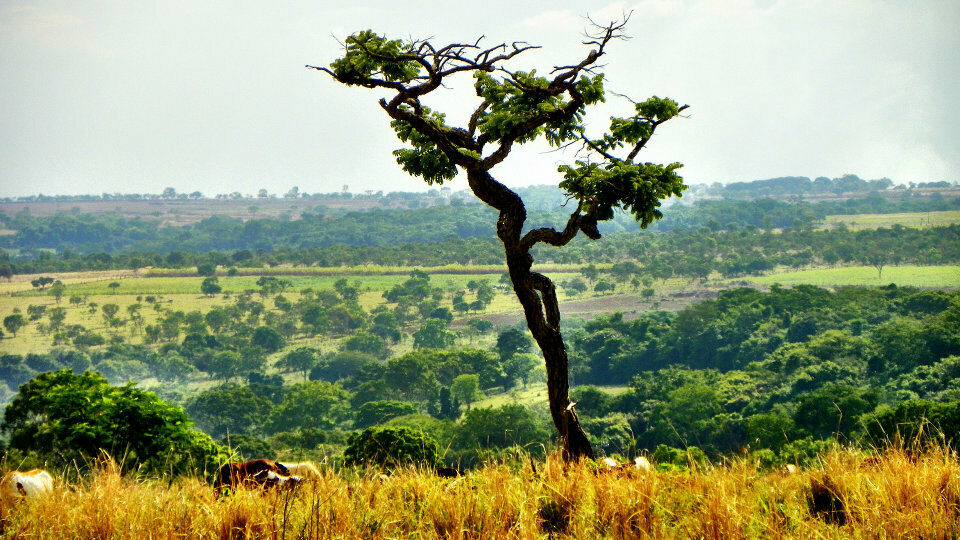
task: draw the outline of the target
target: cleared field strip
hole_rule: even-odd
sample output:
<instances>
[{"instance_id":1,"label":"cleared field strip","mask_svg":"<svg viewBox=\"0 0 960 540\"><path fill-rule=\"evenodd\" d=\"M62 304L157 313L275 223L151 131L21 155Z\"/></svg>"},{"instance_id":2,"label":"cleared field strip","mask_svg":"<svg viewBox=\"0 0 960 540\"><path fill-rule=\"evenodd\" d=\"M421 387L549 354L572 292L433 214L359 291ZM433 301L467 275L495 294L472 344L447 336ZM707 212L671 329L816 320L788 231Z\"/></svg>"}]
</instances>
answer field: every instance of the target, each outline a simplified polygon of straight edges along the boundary
<instances>
[{"instance_id":1,"label":"cleared field strip","mask_svg":"<svg viewBox=\"0 0 960 540\"><path fill-rule=\"evenodd\" d=\"M826 216L820 228L828 229L835 228L842 223L849 229L872 229L897 225L922 228L941 226L947 226L953 224L960 223L960 210L948 211L923 212L909 213L837 215Z\"/></svg>"},{"instance_id":2,"label":"cleared field strip","mask_svg":"<svg viewBox=\"0 0 960 540\"><path fill-rule=\"evenodd\" d=\"M521 403L528 406L535 407L542 404L545 408L547 401L546 389L540 381L535 382L530 382L527 387L520 386L510 391L485 397L477 402L473 403L472 407L497 407L511 403ZM629 392L630 386L594 386L610 396L617 396Z\"/></svg>"},{"instance_id":3,"label":"cleared field strip","mask_svg":"<svg viewBox=\"0 0 960 540\"><path fill-rule=\"evenodd\" d=\"M804 284L823 286L874 286L892 284L900 286L930 287L935 288L960 287L960 266L896 266L884 267L880 276L874 267L859 266L855 267L831 268L779 273L755 277L741 278L733 281L746 281L760 285L768 286L776 283L785 286Z\"/></svg>"},{"instance_id":4,"label":"cleared field strip","mask_svg":"<svg viewBox=\"0 0 960 540\"><path fill-rule=\"evenodd\" d=\"M99 279L87 281L66 280L67 289L66 296L73 294L86 295L145 295L186 294L200 296L200 285L205 278L195 276L189 277L135 277ZM347 278L349 282L360 282L360 291L377 291L381 293L394 286L402 283L409 277L408 273L371 275L344 274L304 276L269 274L284 279L290 283L285 292L294 293L305 288L311 288L316 290L332 288L337 280ZM448 291L465 289L470 280L485 280L494 285L498 284L501 272L484 274L431 274L431 285ZM256 284L259 276L235 276L231 277L217 277L223 293L241 293L247 291L257 291L261 288ZM18 296L49 296L48 290L40 291L14 283L10 284L0 283L0 293L19 293ZM569 279L579 274L570 272L547 272L552 279ZM115 288L108 287L112 281L120 284Z\"/></svg>"},{"instance_id":5,"label":"cleared field strip","mask_svg":"<svg viewBox=\"0 0 960 540\"><path fill-rule=\"evenodd\" d=\"M442 266L426 267L369 265L330 267L285 267L263 268L237 268L236 276L347 276L408 275L414 270L421 270L431 275L442 274L501 274L507 271L506 265L469 265L451 264ZM197 275L193 268L180 269L154 268L143 270L144 277L189 277ZM579 272L584 265L576 264L550 264L534 266L536 270L542 272ZM215 275L219 277L227 275L227 268L219 268ZM600 270L611 268L611 264L594 264Z\"/></svg>"}]
</instances>

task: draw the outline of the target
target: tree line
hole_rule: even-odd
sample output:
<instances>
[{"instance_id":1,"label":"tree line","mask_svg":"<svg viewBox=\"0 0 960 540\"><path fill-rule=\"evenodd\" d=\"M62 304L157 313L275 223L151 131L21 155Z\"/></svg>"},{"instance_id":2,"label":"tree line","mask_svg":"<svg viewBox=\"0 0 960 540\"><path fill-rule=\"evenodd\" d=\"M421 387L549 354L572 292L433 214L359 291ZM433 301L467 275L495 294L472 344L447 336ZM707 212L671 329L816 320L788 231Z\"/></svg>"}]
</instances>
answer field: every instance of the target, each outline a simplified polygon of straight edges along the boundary
<instances>
[{"instance_id":1,"label":"tree line","mask_svg":"<svg viewBox=\"0 0 960 540\"><path fill-rule=\"evenodd\" d=\"M852 264L878 266L882 278L882 267L903 264L932 265L960 262L960 225L919 229L898 226L865 230L792 228L780 231L769 231L750 226L729 225L726 229L677 230L669 233L610 234L595 242L575 239L561 250L546 246L535 246L533 253L541 263L576 264L635 261L654 277L682 276L692 278L705 278L714 272L730 277L761 274L778 266L801 268L813 265ZM422 266L450 264L500 264L503 257L496 241L489 238L460 239L452 236L438 242L375 246L337 245L299 249L255 250L243 249L232 252L189 252L178 250L164 254L146 252L112 255L103 252L80 256L68 252L57 255L44 251L31 260L11 259L8 254L0 255L0 277L10 277L15 274L139 268L150 267L180 268L192 272L202 265L221 266L220 275L227 275L230 268L241 267L268 268L279 265L335 267L372 264Z\"/></svg>"},{"instance_id":2,"label":"tree line","mask_svg":"<svg viewBox=\"0 0 960 540\"><path fill-rule=\"evenodd\" d=\"M53 216L35 217L22 214L12 217L0 214L0 225L17 233L0 237L0 249L18 251L12 258L17 262L52 256L50 249L63 259L90 257L103 260L103 255L133 257L138 253L165 254L177 251L198 253L251 251L256 252L296 251L340 245L360 247L387 247L417 243L436 243L452 238L463 240L494 237L495 212L480 204L466 204L458 198L452 204L412 210L376 210L339 212L320 209L304 212L299 219L243 219L215 215L193 224L164 228L159 221L137 217L130 218L115 214L58 214ZM890 201L878 193L865 198L836 202L784 202L767 199L752 201L698 201L692 206L675 205L649 228L656 231L695 230L706 227L712 230L752 227L763 229L808 228L828 215L840 214L932 211L960 209L960 197L945 201L942 197ZM625 214L616 214L612 220L600 224L600 233L639 232L636 223ZM534 210L529 213L529 229L560 223L566 216L560 211ZM540 191L531 189L532 193L544 197Z\"/></svg>"},{"instance_id":3,"label":"tree line","mask_svg":"<svg viewBox=\"0 0 960 540\"><path fill-rule=\"evenodd\" d=\"M751 289L726 290L716 299L695 304L677 313L652 312L628 322L619 314L597 317L572 334L571 368L575 382L582 384L575 395L592 434L611 451L623 452L637 447L651 451L660 446L696 446L713 455L761 448L772 452L764 458L782 463L811 458L828 438L881 446L903 429L906 436L922 433L918 426L929 420L927 437L943 437L954 445L960 418L960 298L957 292L919 290L910 288L841 288L834 292L811 286L799 286L789 289L774 287L767 293ZM612 398L589 385L621 384L629 380L630 391Z\"/></svg>"}]
</instances>

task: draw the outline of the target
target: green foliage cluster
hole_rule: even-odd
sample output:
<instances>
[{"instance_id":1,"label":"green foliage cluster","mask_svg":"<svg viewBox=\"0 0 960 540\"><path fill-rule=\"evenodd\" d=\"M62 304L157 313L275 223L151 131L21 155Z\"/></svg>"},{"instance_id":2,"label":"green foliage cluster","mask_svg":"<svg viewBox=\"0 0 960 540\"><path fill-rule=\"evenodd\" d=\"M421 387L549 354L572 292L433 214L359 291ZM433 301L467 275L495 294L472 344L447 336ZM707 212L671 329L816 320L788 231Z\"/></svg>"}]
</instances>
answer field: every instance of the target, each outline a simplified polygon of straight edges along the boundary
<instances>
[{"instance_id":1,"label":"green foliage cluster","mask_svg":"<svg viewBox=\"0 0 960 540\"><path fill-rule=\"evenodd\" d=\"M404 466L417 465L432 467L439 463L440 454L438 443L429 436L406 427L373 427L351 434L344 454L344 464L348 466L356 466L371 465L391 469Z\"/></svg>"},{"instance_id":2,"label":"green foliage cluster","mask_svg":"<svg viewBox=\"0 0 960 540\"><path fill-rule=\"evenodd\" d=\"M58 467L87 467L101 456L101 450L107 451L125 470L144 472L150 474L212 472L227 458L225 451L208 436L191 428L192 423L180 408L163 402L155 394L138 389L131 384L119 387L112 386L100 375L87 372L77 376L69 370L41 373L23 385L16 397L5 410L2 429L9 437L9 447Z\"/></svg>"},{"instance_id":3,"label":"green foliage cluster","mask_svg":"<svg viewBox=\"0 0 960 540\"><path fill-rule=\"evenodd\" d=\"M832 438L878 444L895 437L899 420L910 419L901 435L911 441L924 417L933 424L931 430L953 440L960 390L955 383L960 367L960 293L889 287L873 289L843 288L833 292L807 285L790 289L775 288L767 293L745 288L723 292L718 298L690 306L676 314L654 312L629 322L617 314L591 320L572 336L571 369L575 383L620 384L629 379L630 391L612 398L581 388L574 393L588 422L607 418L600 428L625 418L639 448L653 450L660 444L674 447L697 446L711 453L735 452L743 448L770 449L781 459L809 459L817 452L816 441Z\"/></svg>"}]
</instances>

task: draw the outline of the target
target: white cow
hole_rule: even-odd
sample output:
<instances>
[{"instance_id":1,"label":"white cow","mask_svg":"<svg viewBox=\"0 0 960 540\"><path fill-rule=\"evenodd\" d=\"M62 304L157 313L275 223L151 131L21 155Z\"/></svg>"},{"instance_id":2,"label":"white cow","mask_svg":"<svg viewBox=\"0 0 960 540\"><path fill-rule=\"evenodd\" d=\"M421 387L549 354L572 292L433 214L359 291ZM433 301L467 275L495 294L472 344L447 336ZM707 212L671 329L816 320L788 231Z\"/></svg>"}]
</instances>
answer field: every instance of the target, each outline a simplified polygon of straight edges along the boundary
<instances>
[{"instance_id":1,"label":"white cow","mask_svg":"<svg viewBox=\"0 0 960 540\"><path fill-rule=\"evenodd\" d=\"M12 471L6 474L0 481L0 496L6 502L11 502L26 498L35 498L53 491L53 479L49 473L41 469L35 469L26 472L16 471Z\"/></svg>"},{"instance_id":2,"label":"white cow","mask_svg":"<svg viewBox=\"0 0 960 540\"><path fill-rule=\"evenodd\" d=\"M617 470L626 471L631 469L642 472L650 472L652 468L651 464L647 458L643 456L640 456L635 459L633 463L619 463L611 458L607 457L603 458L601 461L608 470Z\"/></svg>"},{"instance_id":3,"label":"white cow","mask_svg":"<svg viewBox=\"0 0 960 540\"><path fill-rule=\"evenodd\" d=\"M652 465L646 457L642 456L638 456L634 461L634 469L644 472L650 472L652 469Z\"/></svg>"}]
</instances>

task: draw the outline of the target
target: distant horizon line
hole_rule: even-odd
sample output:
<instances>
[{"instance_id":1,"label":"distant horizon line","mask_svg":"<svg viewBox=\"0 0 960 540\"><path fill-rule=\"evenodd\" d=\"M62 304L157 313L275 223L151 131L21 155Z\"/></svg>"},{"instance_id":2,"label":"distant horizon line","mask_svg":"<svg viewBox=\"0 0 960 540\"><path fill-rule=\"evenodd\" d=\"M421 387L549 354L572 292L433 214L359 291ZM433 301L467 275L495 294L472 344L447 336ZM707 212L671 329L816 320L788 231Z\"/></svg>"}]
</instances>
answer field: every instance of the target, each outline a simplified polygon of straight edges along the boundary
<instances>
[{"instance_id":1,"label":"distant horizon line","mask_svg":"<svg viewBox=\"0 0 960 540\"><path fill-rule=\"evenodd\" d=\"M312 197L342 197L345 193L354 196L369 196L377 194L381 196L393 194L427 194L433 191L450 195L461 193L473 194L468 188L454 190L447 186L427 186L422 190L408 190L391 191L367 189L352 192L347 184L340 191L316 192L300 192L298 186L293 186L283 195L268 192L263 188L256 194L238 192L220 193L209 196L198 190L177 192L173 187L167 187L160 193L135 192L59 193L50 195L42 193L26 195L0 195L0 202L15 202L19 199L89 197L125 197L136 196L153 200L231 200L296 199ZM750 180L740 180L724 182L690 182L689 186L712 186L716 184L727 186L734 184L747 184L774 180L793 179L816 180L822 178L833 180L851 176L867 181L854 174L847 174L840 177L832 178L821 176L813 178L806 176L784 176ZM952 187L960 186L960 182L941 180L937 181L892 184L890 188L901 186L939 184L947 184ZM519 190L544 187L558 187L554 184L531 184L524 186L514 186L510 188ZM875 180L890 180L886 176ZM298 190L295 195L290 196L294 189ZM171 190L170 195L165 195L167 190Z\"/></svg>"}]
</instances>

